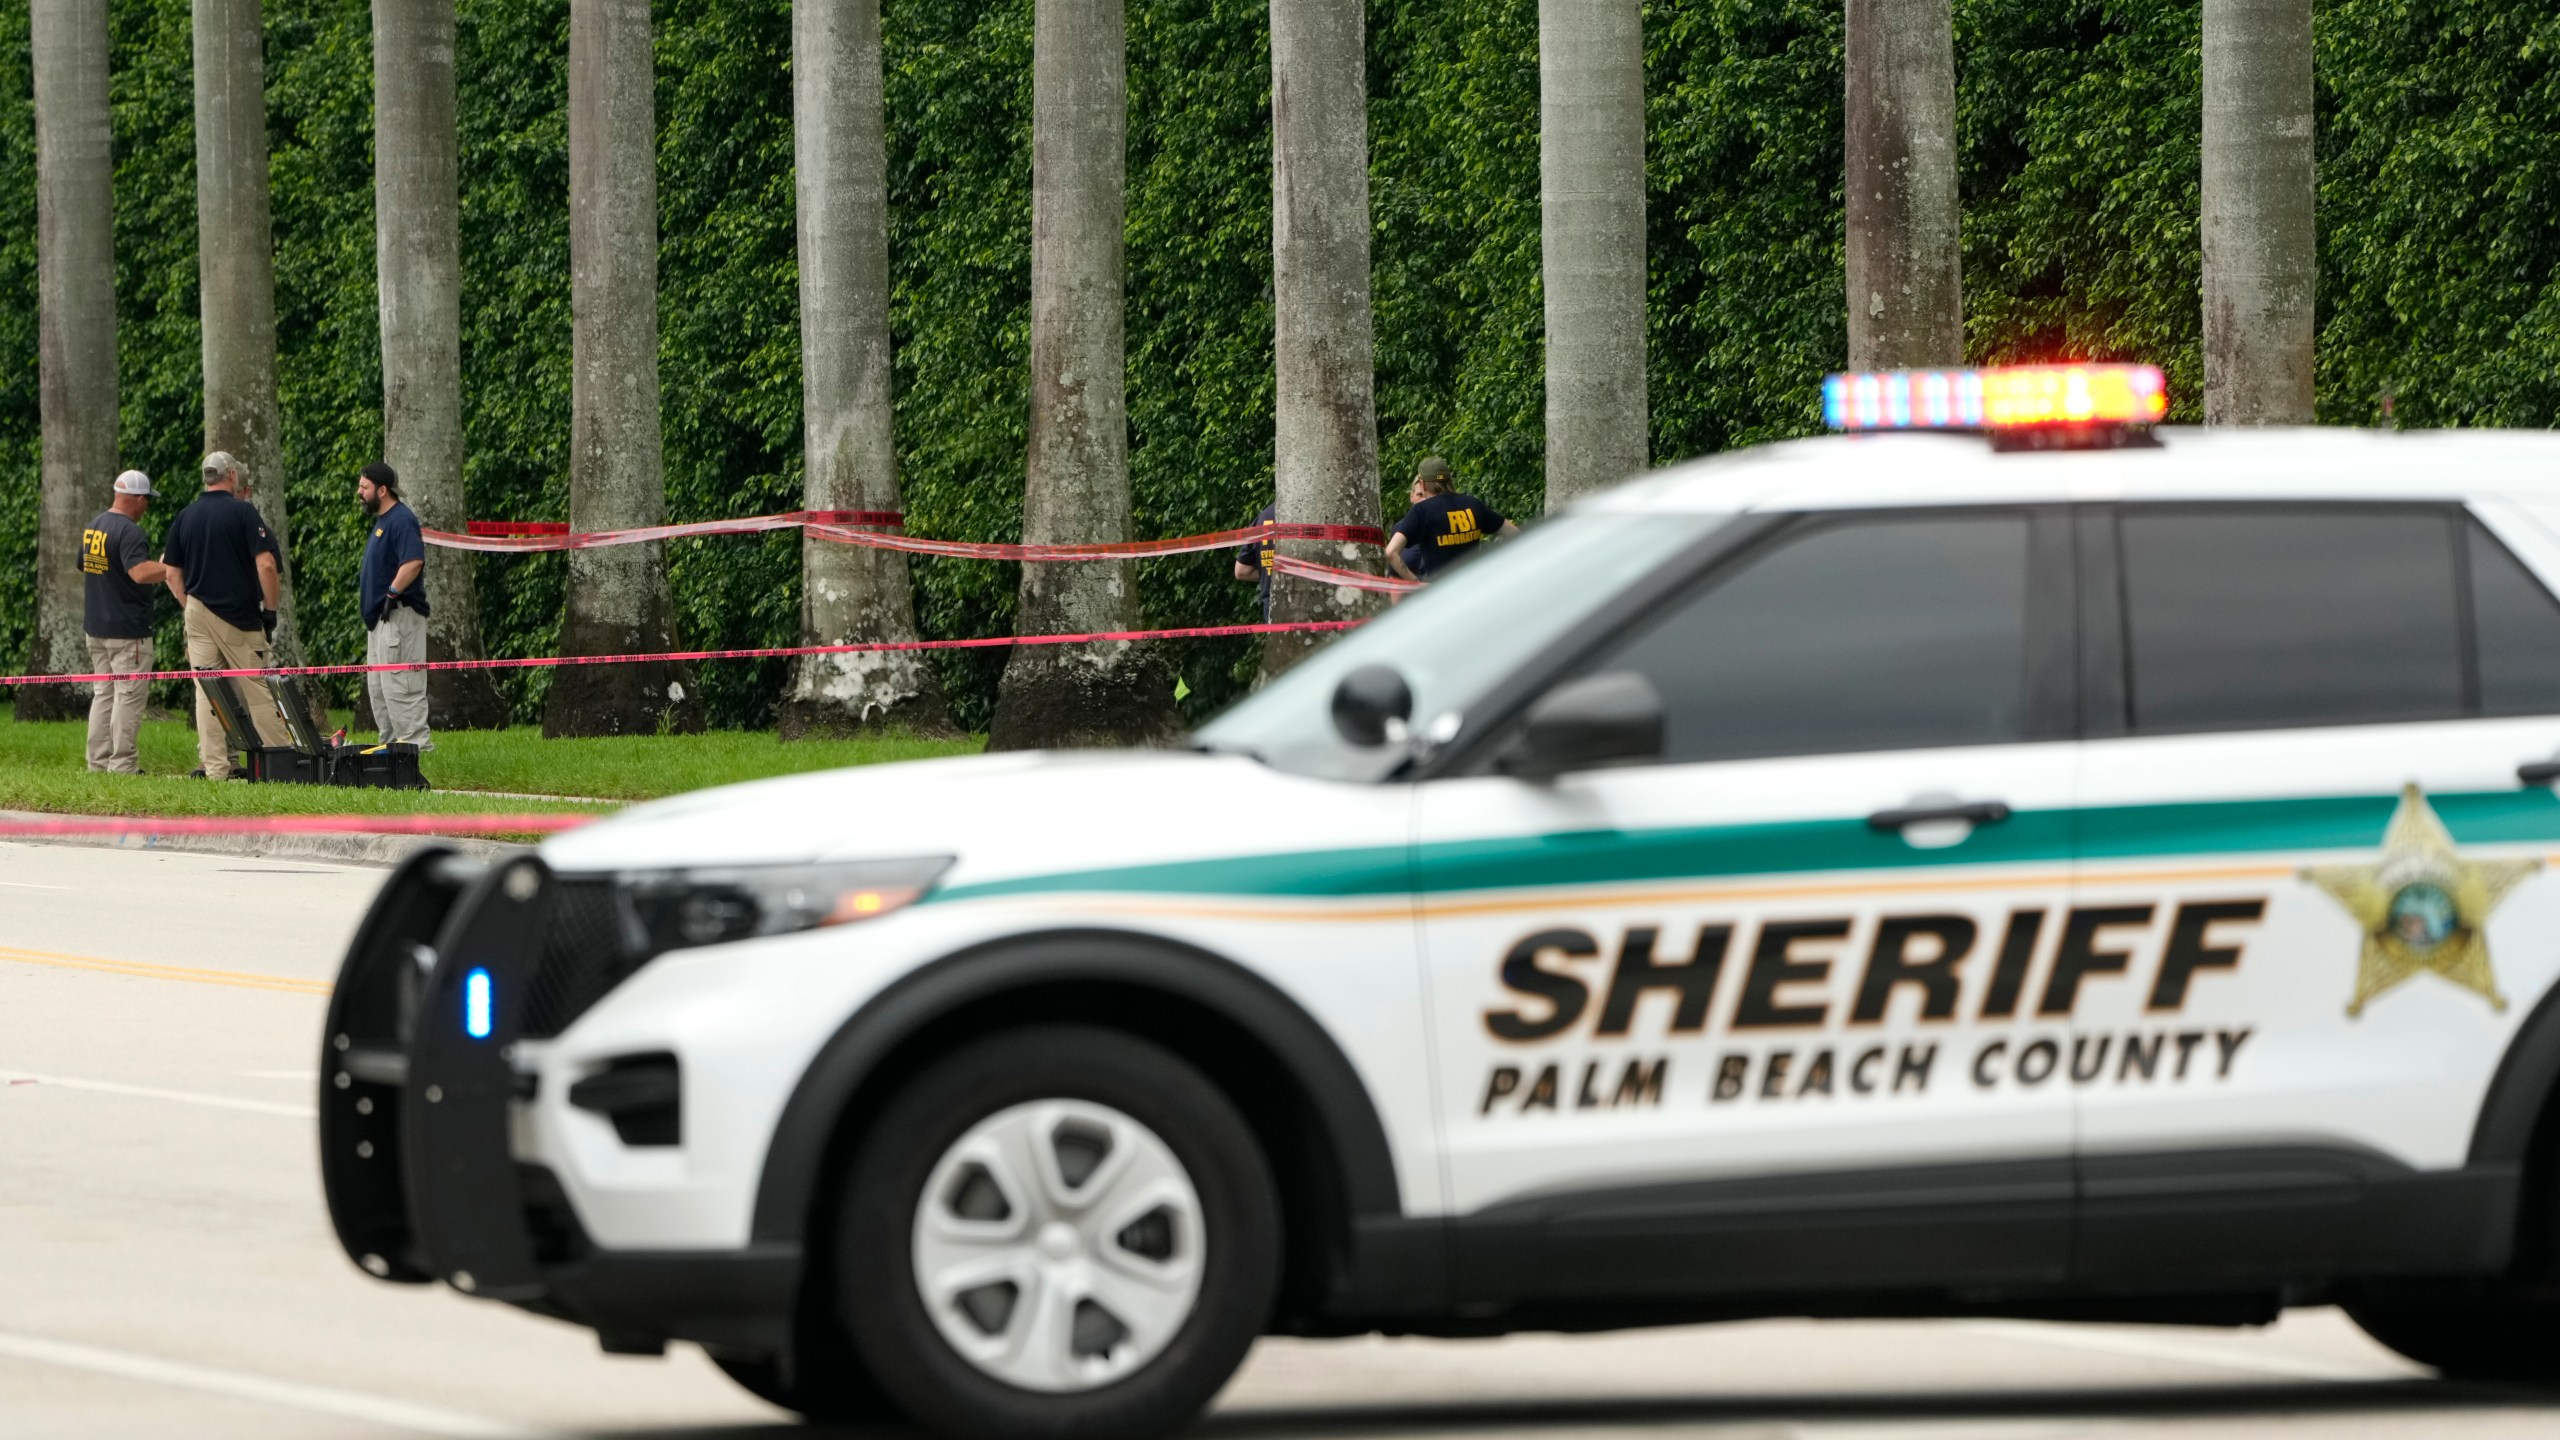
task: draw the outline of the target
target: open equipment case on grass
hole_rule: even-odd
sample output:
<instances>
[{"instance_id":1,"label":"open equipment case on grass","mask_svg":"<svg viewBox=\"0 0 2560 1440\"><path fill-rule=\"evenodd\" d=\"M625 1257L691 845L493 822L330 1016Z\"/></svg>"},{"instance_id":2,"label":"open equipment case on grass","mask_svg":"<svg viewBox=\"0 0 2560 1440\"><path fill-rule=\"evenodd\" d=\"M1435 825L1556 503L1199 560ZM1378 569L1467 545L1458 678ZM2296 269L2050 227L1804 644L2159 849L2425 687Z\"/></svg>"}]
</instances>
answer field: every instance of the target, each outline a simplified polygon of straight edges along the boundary
<instances>
[{"instance_id":1,"label":"open equipment case on grass","mask_svg":"<svg viewBox=\"0 0 2560 1440\"><path fill-rule=\"evenodd\" d=\"M223 727L229 749L243 758L239 773L252 782L319 784L360 788L431 789L420 771L416 745L392 742L369 747L333 743L321 736L288 676L263 676L265 703L273 705L294 743L283 746L267 745L250 716L249 704L230 676L200 679Z\"/></svg>"}]
</instances>

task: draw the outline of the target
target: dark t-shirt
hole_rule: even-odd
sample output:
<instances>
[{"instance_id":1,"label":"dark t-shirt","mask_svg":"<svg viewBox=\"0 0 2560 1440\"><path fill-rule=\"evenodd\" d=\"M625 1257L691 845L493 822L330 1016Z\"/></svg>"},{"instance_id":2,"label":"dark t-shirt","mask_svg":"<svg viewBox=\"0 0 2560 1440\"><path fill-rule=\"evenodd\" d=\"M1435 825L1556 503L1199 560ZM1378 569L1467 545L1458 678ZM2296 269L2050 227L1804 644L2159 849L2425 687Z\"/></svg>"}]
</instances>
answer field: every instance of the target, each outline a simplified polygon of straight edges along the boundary
<instances>
[{"instance_id":1,"label":"dark t-shirt","mask_svg":"<svg viewBox=\"0 0 2560 1440\"><path fill-rule=\"evenodd\" d=\"M361 616L368 631L378 624L388 607L388 591L400 567L410 561L424 561L425 551L420 524L415 514L405 503L397 503L376 518L365 545L360 568ZM402 602L423 614L430 614L424 570L402 593Z\"/></svg>"},{"instance_id":2,"label":"dark t-shirt","mask_svg":"<svg viewBox=\"0 0 2560 1440\"><path fill-rule=\"evenodd\" d=\"M240 629L259 630L264 601L255 558L260 552L280 556L280 549L253 505L224 491L208 490L182 510L170 530L162 559L179 568L187 596L201 601L213 614Z\"/></svg>"},{"instance_id":3,"label":"dark t-shirt","mask_svg":"<svg viewBox=\"0 0 2560 1440\"><path fill-rule=\"evenodd\" d=\"M1259 599L1261 616L1266 623L1270 620L1274 553L1277 547L1273 541L1267 539L1240 546L1236 553L1236 562L1256 567L1259 571ZM1276 519L1276 502L1259 511L1252 523L1257 526L1274 523Z\"/></svg>"},{"instance_id":4,"label":"dark t-shirt","mask_svg":"<svg viewBox=\"0 0 2560 1440\"><path fill-rule=\"evenodd\" d=\"M1407 565L1423 578L1471 556L1480 544L1500 531L1507 520L1478 497L1453 491L1427 498L1412 507L1393 529L1415 548L1406 551Z\"/></svg>"},{"instance_id":5,"label":"dark t-shirt","mask_svg":"<svg viewBox=\"0 0 2560 1440\"><path fill-rule=\"evenodd\" d=\"M84 630L87 635L103 639L140 639L151 638L150 589L131 578L131 567L150 561L147 538L137 522L111 509L94 518L82 533L81 567L84 577Z\"/></svg>"}]
</instances>

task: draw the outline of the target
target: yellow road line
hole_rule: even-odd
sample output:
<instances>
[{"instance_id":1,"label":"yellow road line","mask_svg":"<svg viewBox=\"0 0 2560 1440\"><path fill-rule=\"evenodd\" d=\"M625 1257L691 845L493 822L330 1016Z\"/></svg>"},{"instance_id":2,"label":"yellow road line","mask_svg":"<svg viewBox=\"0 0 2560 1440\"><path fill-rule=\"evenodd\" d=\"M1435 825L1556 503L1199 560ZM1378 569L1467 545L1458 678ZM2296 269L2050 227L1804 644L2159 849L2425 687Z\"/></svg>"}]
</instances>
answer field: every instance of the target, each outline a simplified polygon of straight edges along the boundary
<instances>
[{"instance_id":1,"label":"yellow road line","mask_svg":"<svg viewBox=\"0 0 2560 1440\"><path fill-rule=\"evenodd\" d=\"M320 996L330 995L333 987L329 982L255 973L176 966L0 947L0 963L10 962L123 976Z\"/></svg>"}]
</instances>

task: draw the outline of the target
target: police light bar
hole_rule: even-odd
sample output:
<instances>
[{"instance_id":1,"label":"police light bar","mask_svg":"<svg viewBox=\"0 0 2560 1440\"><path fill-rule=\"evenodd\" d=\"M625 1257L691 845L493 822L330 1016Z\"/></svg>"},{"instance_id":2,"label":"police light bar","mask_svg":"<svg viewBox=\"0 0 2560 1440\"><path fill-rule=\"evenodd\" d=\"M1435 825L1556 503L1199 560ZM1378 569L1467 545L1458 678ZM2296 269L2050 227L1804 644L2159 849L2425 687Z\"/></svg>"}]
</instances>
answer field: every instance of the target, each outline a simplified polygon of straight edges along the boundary
<instances>
[{"instance_id":1,"label":"police light bar","mask_svg":"<svg viewBox=\"0 0 2560 1440\"><path fill-rule=\"evenodd\" d=\"M2052 364L1945 370L1911 370L1831 375L1824 384L1824 416L1827 427L1839 431L1922 429L1985 431L1996 436L2041 430L2076 431L2150 426L2166 415L2165 375L2155 366L2116 364Z\"/></svg>"}]
</instances>

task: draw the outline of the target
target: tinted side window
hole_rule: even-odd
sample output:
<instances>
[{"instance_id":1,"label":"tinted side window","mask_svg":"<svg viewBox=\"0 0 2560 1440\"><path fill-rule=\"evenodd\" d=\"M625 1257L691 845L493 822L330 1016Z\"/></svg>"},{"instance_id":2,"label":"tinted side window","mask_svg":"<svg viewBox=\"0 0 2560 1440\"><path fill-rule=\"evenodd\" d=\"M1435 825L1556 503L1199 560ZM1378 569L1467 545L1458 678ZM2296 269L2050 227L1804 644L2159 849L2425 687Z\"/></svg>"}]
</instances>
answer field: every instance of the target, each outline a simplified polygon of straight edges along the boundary
<instances>
[{"instance_id":1,"label":"tinted side window","mask_svg":"<svg viewBox=\"0 0 2560 1440\"><path fill-rule=\"evenodd\" d=\"M2468 527L2470 565L2482 711L2488 715L2560 714L2560 606L2545 588L2495 537L2475 521Z\"/></svg>"},{"instance_id":2,"label":"tinted side window","mask_svg":"<svg viewBox=\"0 0 2560 1440\"><path fill-rule=\"evenodd\" d=\"M2234 508L2126 509L2121 518L2131 718L2135 731L2274 728L2452 718L2464 713L2454 525L2435 509Z\"/></svg>"},{"instance_id":3,"label":"tinted side window","mask_svg":"<svg viewBox=\"0 0 2560 1440\"><path fill-rule=\"evenodd\" d=\"M1665 759L1687 761L2003 742L2022 738L2025 715L2029 530L2024 516L1886 518L1827 524L1775 544L1672 607L1592 670L1637 670L1652 679L1666 702Z\"/></svg>"}]
</instances>

